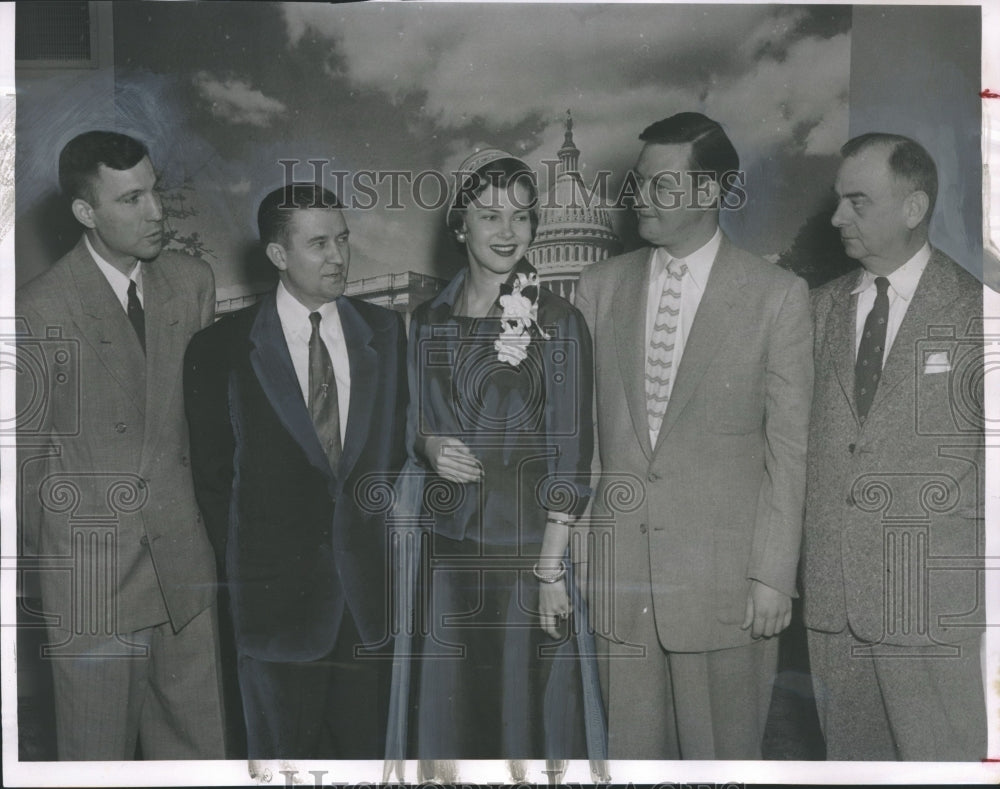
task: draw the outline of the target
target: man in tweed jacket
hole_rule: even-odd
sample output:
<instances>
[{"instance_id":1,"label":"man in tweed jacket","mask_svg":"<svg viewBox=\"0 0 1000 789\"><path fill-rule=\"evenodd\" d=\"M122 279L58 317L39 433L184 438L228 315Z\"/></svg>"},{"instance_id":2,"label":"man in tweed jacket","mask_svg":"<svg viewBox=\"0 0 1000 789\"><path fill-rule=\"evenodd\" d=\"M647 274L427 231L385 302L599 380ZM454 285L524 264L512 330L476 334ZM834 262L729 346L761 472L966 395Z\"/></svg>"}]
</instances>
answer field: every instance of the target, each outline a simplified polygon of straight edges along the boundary
<instances>
[{"instance_id":1,"label":"man in tweed jacket","mask_svg":"<svg viewBox=\"0 0 1000 789\"><path fill-rule=\"evenodd\" d=\"M916 142L897 135L867 134L847 142L835 186L839 201L833 219L848 254L864 266L820 288L814 295L816 380L810 433L803 565L804 609L817 705L830 759L978 760L986 756L986 725L980 662L983 604L982 288L978 281L928 242L928 227L937 192L936 164Z\"/></svg>"}]
</instances>

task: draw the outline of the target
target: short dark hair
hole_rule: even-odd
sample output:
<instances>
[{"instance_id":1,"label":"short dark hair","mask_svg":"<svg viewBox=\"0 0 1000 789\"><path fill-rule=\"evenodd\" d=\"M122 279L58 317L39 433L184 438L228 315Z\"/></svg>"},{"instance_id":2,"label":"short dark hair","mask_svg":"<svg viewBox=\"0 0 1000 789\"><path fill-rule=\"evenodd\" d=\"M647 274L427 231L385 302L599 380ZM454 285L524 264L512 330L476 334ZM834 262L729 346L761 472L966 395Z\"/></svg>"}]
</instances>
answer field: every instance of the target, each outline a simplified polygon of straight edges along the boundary
<instances>
[{"instance_id":1,"label":"short dark hair","mask_svg":"<svg viewBox=\"0 0 1000 789\"><path fill-rule=\"evenodd\" d=\"M273 242L283 244L287 243L287 229L292 219L294 210L315 208L324 209L342 209L342 205L336 194L318 184L310 183L290 183L276 189L269 193L260 203L257 214L257 220L260 239L265 245Z\"/></svg>"},{"instance_id":2,"label":"short dark hair","mask_svg":"<svg viewBox=\"0 0 1000 789\"><path fill-rule=\"evenodd\" d=\"M732 185L732 179L722 177L727 173L737 172L740 164L738 154L720 123L698 112L681 112L647 126L639 136L639 140L651 144L692 144L689 167L693 170L709 172L725 194Z\"/></svg>"},{"instance_id":3,"label":"short dark hair","mask_svg":"<svg viewBox=\"0 0 1000 789\"><path fill-rule=\"evenodd\" d=\"M935 206L938 189L938 177L936 165L933 159L924 147L914 140L902 135L878 132L874 132L857 136L851 139L842 146L840 152L845 159L869 149L877 147L887 148L889 152L888 163L890 170L896 178L909 184L913 191L924 191L930 199L925 221L929 221Z\"/></svg>"},{"instance_id":4,"label":"short dark hair","mask_svg":"<svg viewBox=\"0 0 1000 789\"><path fill-rule=\"evenodd\" d=\"M149 154L146 145L137 139L117 132L96 130L77 135L64 146L59 156L58 169L59 184L63 193L69 200L82 199L92 204L96 201L94 183L101 165L116 170L130 170Z\"/></svg>"},{"instance_id":5,"label":"short dark hair","mask_svg":"<svg viewBox=\"0 0 1000 789\"><path fill-rule=\"evenodd\" d=\"M471 203L489 187L506 189L518 183L523 183L529 193L531 226L533 235L539 222L537 206L538 197L534 174L522 160L512 157L505 157L491 161L469 174L464 174L447 217L447 226L453 233L461 230L465 211Z\"/></svg>"}]
</instances>

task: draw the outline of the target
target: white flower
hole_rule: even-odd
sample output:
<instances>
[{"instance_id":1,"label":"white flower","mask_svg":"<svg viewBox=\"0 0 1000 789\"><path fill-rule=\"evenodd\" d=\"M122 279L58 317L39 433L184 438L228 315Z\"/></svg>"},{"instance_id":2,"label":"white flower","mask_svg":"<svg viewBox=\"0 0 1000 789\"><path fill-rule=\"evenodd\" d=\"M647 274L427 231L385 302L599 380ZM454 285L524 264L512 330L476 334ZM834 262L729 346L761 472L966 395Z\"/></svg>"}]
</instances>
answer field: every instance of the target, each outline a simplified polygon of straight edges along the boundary
<instances>
[{"instance_id":1,"label":"white flower","mask_svg":"<svg viewBox=\"0 0 1000 789\"><path fill-rule=\"evenodd\" d=\"M501 296L499 300L502 308L502 315L505 320L520 320L530 325L537 317L537 304L534 304L531 300L517 292L513 292L510 294Z\"/></svg>"},{"instance_id":2,"label":"white flower","mask_svg":"<svg viewBox=\"0 0 1000 789\"><path fill-rule=\"evenodd\" d=\"M541 287L536 273L529 275L518 273L510 294L502 295L499 300L502 310L501 333L494 344L499 360L516 367L527 357L527 348L531 340L529 330L534 324L542 338L548 339L548 335L537 325L538 299L533 300L520 293L525 288L531 286L536 288Z\"/></svg>"},{"instance_id":3,"label":"white flower","mask_svg":"<svg viewBox=\"0 0 1000 789\"><path fill-rule=\"evenodd\" d=\"M498 360L516 367L527 357L527 348L531 340L530 336L527 332L517 333L517 329L512 327L512 332L503 332L495 342L494 347L498 354Z\"/></svg>"}]
</instances>

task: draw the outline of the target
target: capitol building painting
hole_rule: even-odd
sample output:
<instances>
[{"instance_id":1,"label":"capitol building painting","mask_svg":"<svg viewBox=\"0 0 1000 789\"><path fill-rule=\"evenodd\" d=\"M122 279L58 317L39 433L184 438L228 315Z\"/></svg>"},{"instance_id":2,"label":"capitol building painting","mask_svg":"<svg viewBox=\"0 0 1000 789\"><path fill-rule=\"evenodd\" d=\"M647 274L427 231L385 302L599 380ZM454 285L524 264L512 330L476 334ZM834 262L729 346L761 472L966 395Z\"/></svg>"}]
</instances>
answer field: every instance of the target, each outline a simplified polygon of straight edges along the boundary
<instances>
[{"instance_id":1,"label":"capitol building painting","mask_svg":"<svg viewBox=\"0 0 1000 789\"><path fill-rule=\"evenodd\" d=\"M559 151L555 182L539 200L539 223L534 241L527 253L528 261L538 270L540 279L549 290L570 301L574 301L576 284L581 270L587 265L617 254L621 251L621 243L613 228L610 212L604 203L603 196L586 189L578 168L580 152L573 141L573 120L568 110L564 141Z\"/></svg>"},{"instance_id":2,"label":"capitol building painting","mask_svg":"<svg viewBox=\"0 0 1000 789\"><path fill-rule=\"evenodd\" d=\"M538 271L543 287L573 302L580 272L585 266L621 252L621 243L613 228L610 211L596 186L587 189L579 172L580 151L573 142L573 119L567 110L564 141L558 152L553 182L547 191L539 197L539 223L534 241L527 253L527 259ZM448 283L445 279L412 271L380 275L348 281L345 294L403 313L406 323L417 306L436 295ZM254 303L274 286L251 288L249 293L244 285L218 291L215 315L220 316Z\"/></svg>"}]
</instances>

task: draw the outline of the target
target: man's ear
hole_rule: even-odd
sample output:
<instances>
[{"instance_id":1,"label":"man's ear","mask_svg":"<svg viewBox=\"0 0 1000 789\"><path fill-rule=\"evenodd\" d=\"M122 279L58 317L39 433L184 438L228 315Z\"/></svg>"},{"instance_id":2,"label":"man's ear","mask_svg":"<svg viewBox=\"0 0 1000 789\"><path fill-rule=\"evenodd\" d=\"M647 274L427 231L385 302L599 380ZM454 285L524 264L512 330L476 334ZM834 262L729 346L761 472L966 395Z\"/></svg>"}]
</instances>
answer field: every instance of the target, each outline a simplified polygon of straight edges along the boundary
<instances>
[{"instance_id":1,"label":"man's ear","mask_svg":"<svg viewBox=\"0 0 1000 789\"><path fill-rule=\"evenodd\" d=\"M71 204L71 209L74 216L78 221L87 228L91 229L95 228L96 224L94 217L94 209L89 203L81 198L74 198Z\"/></svg>"},{"instance_id":2,"label":"man's ear","mask_svg":"<svg viewBox=\"0 0 1000 789\"><path fill-rule=\"evenodd\" d=\"M285 251L282 245L276 242L269 242L265 249L266 255L275 267L280 271L285 271L287 268L287 264Z\"/></svg>"},{"instance_id":3,"label":"man's ear","mask_svg":"<svg viewBox=\"0 0 1000 789\"><path fill-rule=\"evenodd\" d=\"M919 226L926 216L929 208L929 198L926 192L921 190L917 190L910 193L904 200L904 217L908 228L912 230Z\"/></svg>"}]
</instances>

